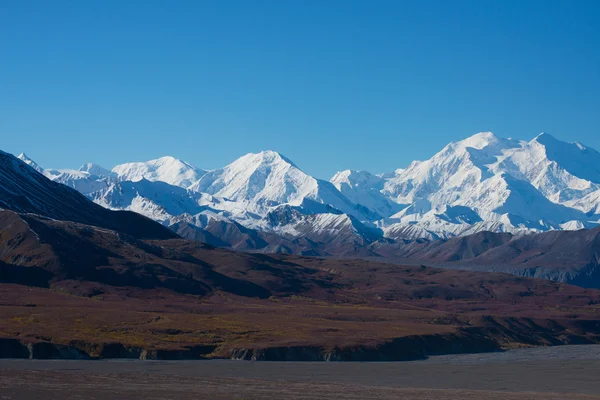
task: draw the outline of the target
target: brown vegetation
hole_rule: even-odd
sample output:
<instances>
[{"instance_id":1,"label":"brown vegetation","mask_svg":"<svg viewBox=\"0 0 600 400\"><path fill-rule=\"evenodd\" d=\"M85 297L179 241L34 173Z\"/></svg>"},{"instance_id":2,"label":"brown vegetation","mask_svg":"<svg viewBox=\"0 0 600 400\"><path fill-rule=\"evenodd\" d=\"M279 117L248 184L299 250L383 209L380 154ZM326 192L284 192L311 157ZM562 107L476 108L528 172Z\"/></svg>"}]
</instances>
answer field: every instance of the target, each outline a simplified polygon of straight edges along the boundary
<instances>
[{"instance_id":1,"label":"brown vegetation","mask_svg":"<svg viewBox=\"0 0 600 400\"><path fill-rule=\"evenodd\" d=\"M0 290L0 337L16 339L22 345L39 342L73 347L81 350L85 356L167 358L227 357L265 359L307 359L374 360L418 358L433 353L488 351L511 346L600 342L600 292L552 282L500 274L438 269L421 266L398 266L365 261L240 253L183 240L144 241L101 228L4 211L0 215L0 259L3 263ZM37 350L39 357L57 356L62 350Z\"/></svg>"}]
</instances>

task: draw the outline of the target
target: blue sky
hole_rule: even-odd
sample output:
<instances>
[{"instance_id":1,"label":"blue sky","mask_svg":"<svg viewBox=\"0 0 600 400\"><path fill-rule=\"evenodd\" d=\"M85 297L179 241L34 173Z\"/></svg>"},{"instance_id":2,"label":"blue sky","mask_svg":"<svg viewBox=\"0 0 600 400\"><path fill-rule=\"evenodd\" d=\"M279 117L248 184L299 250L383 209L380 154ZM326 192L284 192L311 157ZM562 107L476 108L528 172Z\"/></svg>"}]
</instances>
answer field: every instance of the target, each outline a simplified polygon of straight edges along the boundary
<instances>
[{"instance_id":1,"label":"blue sky","mask_svg":"<svg viewBox=\"0 0 600 400\"><path fill-rule=\"evenodd\" d=\"M600 151L600 1L507 0L447 1L250 0L238 1L60 1L6 0L0 3L0 149L15 153L24 151L43 166L65 168L91 161L109 167L118 163L172 155L207 169L220 167L246 153L269 149L280 151L309 173L327 179L336 171L349 168L383 172L402 167L412 160L428 158L447 143L480 131L493 131L499 136L530 139L543 130L567 142L578 140Z\"/></svg>"}]
</instances>

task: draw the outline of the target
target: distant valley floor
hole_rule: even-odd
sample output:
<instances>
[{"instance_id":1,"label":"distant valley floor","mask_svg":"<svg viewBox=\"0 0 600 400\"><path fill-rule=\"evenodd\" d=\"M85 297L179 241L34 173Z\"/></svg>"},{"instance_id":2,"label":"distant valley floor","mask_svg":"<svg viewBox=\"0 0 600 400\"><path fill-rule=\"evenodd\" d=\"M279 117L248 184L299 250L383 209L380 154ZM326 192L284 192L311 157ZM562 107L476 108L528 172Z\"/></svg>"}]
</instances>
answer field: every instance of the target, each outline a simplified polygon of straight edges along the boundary
<instances>
[{"instance_id":1,"label":"distant valley floor","mask_svg":"<svg viewBox=\"0 0 600 400\"><path fill-rule=\"evenodd\" d=\"M437 357L424 361L389 363L306 363L290 362L262 363L235 361L122 361L110 360L96 361L0 360L0 398L33 400L50 398L103 400L108 399L245 399L258 400L275 398L296 399L336 399L343 395L347 399L469 399L600 399L600 383L597 379L600 368L600 346L590 345L518 350L494 354L447 356Z\"/></svg>"}]
</instances>

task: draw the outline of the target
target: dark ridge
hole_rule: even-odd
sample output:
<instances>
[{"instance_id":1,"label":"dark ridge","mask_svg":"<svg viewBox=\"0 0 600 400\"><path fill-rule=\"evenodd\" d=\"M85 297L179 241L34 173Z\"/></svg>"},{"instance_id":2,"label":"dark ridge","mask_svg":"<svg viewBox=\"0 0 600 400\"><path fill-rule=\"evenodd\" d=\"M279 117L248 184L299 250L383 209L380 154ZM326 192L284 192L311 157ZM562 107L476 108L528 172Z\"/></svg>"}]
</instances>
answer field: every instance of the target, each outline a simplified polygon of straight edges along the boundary
<instances>
[{"instance_id":1,"label":"dark ridge","mask_svg":"<svg viewBox=\"0 0 600 400\"><path fill-rule=\"evenodd\" d=\"M11 155L0 151L0 204L0 208L14 211L20 213L31 213L55 219L77 222L92 225L122 232L144 239L167 239L177 237L175 233L163 226L139 214L126 211L112 211L97 205L75 190L64 185L51 181L28 165Z\"/></svg>"}]
</instances>

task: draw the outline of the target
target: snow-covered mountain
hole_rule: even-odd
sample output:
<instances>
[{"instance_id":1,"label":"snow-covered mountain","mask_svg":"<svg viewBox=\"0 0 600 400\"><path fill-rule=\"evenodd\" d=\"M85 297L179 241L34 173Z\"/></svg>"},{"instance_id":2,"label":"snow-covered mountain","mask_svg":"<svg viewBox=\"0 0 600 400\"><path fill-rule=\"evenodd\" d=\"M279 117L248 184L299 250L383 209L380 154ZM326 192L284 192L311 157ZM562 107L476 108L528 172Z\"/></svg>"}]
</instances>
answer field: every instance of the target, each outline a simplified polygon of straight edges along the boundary
<instances>
[{"instance_id":1,"label":"snow-covered mountain","mask_svg":"<svg viewBox=\"0 0 600 400\"><path fill-rule=\"evenodd\" d=\"M122 209L136 212L162 223L169 223L173 217L183 214L198 214L205 208L200 205L201 194L191 193L183 188L159 181L153 182L143 179L136 181L129 181L111 182L105 189L94 192L87 195L96 203L110 209Z\"/></svg>"},{"instance_id":2,"label":"snow-covered mountain","mask_svg":"<svg viewBox=\"0 0 600 400\"><path fill-rule=\"evenodd\" d=\"M112 170L121 180L134 181L145 179L152 182L157 181L165 182L169 184L186 188L193 184L207 172L171 156L167 156L145 162L135 162L127 163L115 166Z\"/></svg>"},{"instance_id":3,"label":"snow-covered mountain","mask_svg":"<svg viewBox=\"0 0 600 400\"><path fill-rule=\"evenodd\" d=\"M316 213L322 212L329 206L348 214L365 219L371 217L372 212L352 202L335 188L333 184L327 181L317 179L305 173L291 161L277 152L271 151L264 151L257 154L247 154L222 169L210 171L188 189L198 192L205 193L243 205L247 211L261 215L265 215L276 206L283 204L302 207Z\"/></svg>"},{"instance_id":4,"label":"snow-covered mountain","mask_svg":"<svg viewBox=\"0 0 600 400\"><path fill-rule=\"evenodd\" d=\"M77 189L95 202L108 208L135 211L195 237L208 238L216 243L236 243L237 248L292 249L296 245L307 251L313 251L318 243L359 247L381 240L403 240L448 238L486 231L520 233L554 230L572 230L596 226L600 219L600 153L579 143L564 143L547 134L540 134L529 142L502 138L486 131L448 145L428 160L414 162L393 172L375 175L365 171L341 171L329 181L320 180L305 173L289 159L274 151L246 155L218 170L206 171L172 157L119 165L109 170L89 163L76 170L43 169L25 155L18 156L21 160L51 179Z\"/></svg>"},{"instance_id":5,"label":"snow-covered mountain","mask_svg":"<svg viewBox=\"0 0 600 400\"><path fill-rule=\"evenodd\" d=\"M356 204L359 204L377 213L382 217L388 217L400 211L404 207L393 201L382 193L386 180L382 177L376 176L366 171L361 171L345 170L335 174L331 181L335 187L351 201Z\"/></svg>"},{"instance_id":6,"label":"snow-covered mountain","mask_svg":"<svg viewBox=\"0 0 600 400\"><path fill-rule=\"evenodd\" d=\"M547 134L540 135L528 142L499 138L488 131L448 145L429 160L413 162L405 169L387 178L382 192L397 203L408 204L407 208L392 216L384 223L386 231L394 231L408 224L415 224L440 238L472 233L475 228L514 232L523 231L541 231L573 226L573 221L579 221L584 227L599 220L599 215L584 214L594 206L593 198L584 205L575 208L571 203L599 190L596 183L570 174L568 168L588 178L599 174L595 157L598 153L581 145L561 142ZM460 207L462 217L458 220L454 217L456 207ZM564 161L580 157L577 153L586 154L576 163Z\"/></svg>"}]
</instances>

